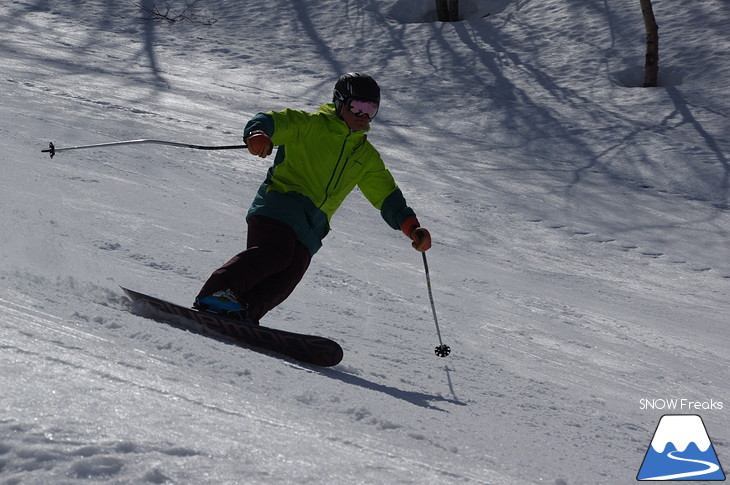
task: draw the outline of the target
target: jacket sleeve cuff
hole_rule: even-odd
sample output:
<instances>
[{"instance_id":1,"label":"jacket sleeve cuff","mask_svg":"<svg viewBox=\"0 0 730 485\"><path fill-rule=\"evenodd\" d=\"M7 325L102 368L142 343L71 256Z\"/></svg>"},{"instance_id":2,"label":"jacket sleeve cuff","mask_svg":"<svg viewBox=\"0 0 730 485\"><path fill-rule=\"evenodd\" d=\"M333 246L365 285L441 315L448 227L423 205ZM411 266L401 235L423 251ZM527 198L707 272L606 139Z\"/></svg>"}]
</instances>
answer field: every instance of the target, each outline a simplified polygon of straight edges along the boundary
<instances>
[{"instance_id":1,"label":"jacket sleeve cuff","mask_svg":"<svg viewBox=\"0 0 730 485\"><path fill-rule=\"evenodd\" d=\"M262 131L271 137L274 131L274 125L273 120L269 114L265 113L257 113L247 124L244 129L243 136L244 140L250 136L255 131Z\"/></svg>"},{"instance_id":2,"label":"jacket sleeve cuff","mask_svg":"<svg viewBox=\"0 0 730 485\"><path fill-rule=\"evenodd\" d=\"M400 226L400 230L408 237L412 239L411 235L416 228L420 227L420 223L415 215L407 218Z\"/></svg>"}]
</instances>

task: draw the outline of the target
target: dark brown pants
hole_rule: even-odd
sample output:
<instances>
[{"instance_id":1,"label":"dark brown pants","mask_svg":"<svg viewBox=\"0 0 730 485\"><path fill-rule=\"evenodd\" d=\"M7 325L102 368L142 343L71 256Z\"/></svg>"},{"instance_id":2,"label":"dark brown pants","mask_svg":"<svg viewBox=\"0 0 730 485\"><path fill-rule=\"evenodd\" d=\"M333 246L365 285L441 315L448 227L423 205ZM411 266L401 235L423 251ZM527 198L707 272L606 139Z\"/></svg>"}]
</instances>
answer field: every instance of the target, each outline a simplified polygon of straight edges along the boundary
<instances>
[{"instance_id":1,"label":"dark brown pants","mask_svg":"<svg viewBox=\"0 0 730 485\"><path fill-rule=\"evenodd\" d=\"M286 224L264 216L251 216L248 221L247 249L235 256L212 274L199 293L198 297L207 296L218 291L230 288L239 300L249 305L249 317L256 322L270 310L282 302L290 295L305 273L311 260L311 256L307 248L299 241L295 232Z\"/></svg>"}]
</instances>

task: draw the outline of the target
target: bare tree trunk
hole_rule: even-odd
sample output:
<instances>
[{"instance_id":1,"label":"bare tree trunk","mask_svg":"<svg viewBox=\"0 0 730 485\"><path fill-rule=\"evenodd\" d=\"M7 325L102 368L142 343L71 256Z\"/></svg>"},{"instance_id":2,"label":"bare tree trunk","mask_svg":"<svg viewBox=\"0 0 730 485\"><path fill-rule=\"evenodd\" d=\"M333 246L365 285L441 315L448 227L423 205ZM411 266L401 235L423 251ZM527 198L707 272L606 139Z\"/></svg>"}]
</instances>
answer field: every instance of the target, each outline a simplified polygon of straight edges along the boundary
<instances>
[{"instance_id":1,"label":"bare tree trunk","mask_svg":"<svg viewBox=\"0 0 730 485\"><path fill-rule=\"evenodd\" d=\"M457 22L460 20L459 17L459 0L449 0L448 11L449 9L449 21L453 22Z\"/></svg>"},{"instance_id":2,"label":"bare tree trunk","mask_svg":"<svg viewBox=\"0 0 730 485\"><path fill-rule=\"evenodd\" d=\"M445 22L449 21L449 13L448 0L436 0L436 4L437 20L440 21Z\"/></svg>"},{"instance_id":3,"label":"bare tree trunk","mask_svg":"<svg viewBox=\"0 0 730 485\"><path fill-rule=\"evenodd\" d=\"M646 49L645 66L644 87L656 87L658 84L658 62L659 58L658 49L658 28L653 11L651 0L640 0L641 7L644 19L646 34Z\"/></svg>"},{"instance_id":4,"label":"bare tree trunk","mask_svg":"<svg viewBox=\"0 0 730 485\"><path fill-rule=\"evenodd\" d=\"M437 20L444 22L454 22L459 21L459 0L436 0L436 4Z\"/></svg>"}]
</instances>

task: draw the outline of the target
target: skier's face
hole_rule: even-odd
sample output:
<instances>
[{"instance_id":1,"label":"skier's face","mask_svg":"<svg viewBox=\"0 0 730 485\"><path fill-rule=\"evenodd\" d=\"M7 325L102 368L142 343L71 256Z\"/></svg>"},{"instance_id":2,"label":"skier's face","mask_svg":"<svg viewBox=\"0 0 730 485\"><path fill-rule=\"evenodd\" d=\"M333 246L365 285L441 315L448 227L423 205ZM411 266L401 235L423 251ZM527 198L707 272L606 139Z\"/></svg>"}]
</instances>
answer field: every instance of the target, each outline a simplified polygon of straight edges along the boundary
<instances>
[{"instance_id":1,"label":"skier's face","mask_svg":"<svg viewBox=\"0 0 730 485\"><path fill-rule=\"evenodd\" d=\"M352 100L342 107L341 117L352 131L360 131L365 129L368 127L371 120L371 116L374 117L377 112L377 104L369 101Z\"/></svg>"}]
</instances>

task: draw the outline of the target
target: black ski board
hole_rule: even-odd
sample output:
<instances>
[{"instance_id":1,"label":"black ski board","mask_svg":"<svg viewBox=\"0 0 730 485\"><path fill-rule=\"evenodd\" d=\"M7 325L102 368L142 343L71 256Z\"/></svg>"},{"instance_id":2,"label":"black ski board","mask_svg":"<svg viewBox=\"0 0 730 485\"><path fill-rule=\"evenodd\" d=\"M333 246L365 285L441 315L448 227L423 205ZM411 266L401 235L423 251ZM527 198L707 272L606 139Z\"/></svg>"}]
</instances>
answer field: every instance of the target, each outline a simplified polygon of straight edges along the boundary
<instances>
[{"instance_id":1,"label":"black ski board","mask_svg":"<svg viewBox=\"0 0 730 485\"><path fill-rule=\"evenodd\" d=\"M160 313L160 319L164 321L164 316L181 317L194 322L237 343L254 348L275 352L309 364L326 367L337 365L343 359L343 350L338 343L325 337L303 334L257 325L242 322L237 320L179 305L122 287L122 289L133 303L139 303L148 305Z\"/></svg>"}]
</instances>

